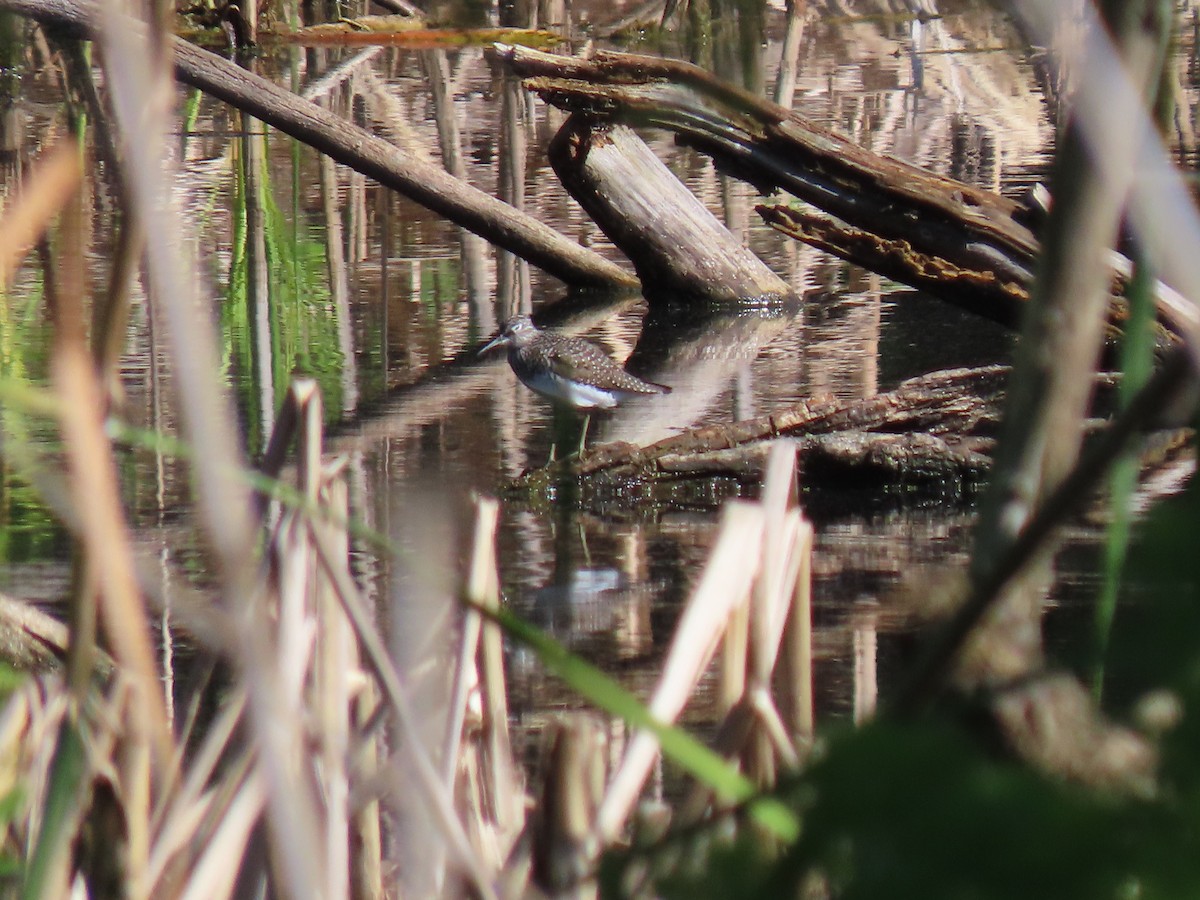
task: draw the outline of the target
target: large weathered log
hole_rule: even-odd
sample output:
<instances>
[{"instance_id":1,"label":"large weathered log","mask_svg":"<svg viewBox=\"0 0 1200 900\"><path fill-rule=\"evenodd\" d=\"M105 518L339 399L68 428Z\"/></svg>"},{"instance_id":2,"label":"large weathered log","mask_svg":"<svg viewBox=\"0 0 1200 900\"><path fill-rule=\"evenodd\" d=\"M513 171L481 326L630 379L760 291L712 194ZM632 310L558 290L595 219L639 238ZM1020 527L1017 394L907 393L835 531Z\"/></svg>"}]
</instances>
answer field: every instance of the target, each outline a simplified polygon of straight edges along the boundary
<instances>
[{"instance_id":1,"label":"large weathered log","mask_svg":"<svg viewBox=\"0 0 1200 900\"><path fill-rule=\"evenodd\" d=\"M549 146L550 160L565 187L610 239L632 260L648 300L685 298L716 302L765 302L793 297L790 287L738 241L677 178L629 127L599 122L592 116L571 115Z\"/></svg>"},{"instance_id":2,"label":"large weathered log","mask_svg":"<svg viewBox=\"0 0 1200 900\"><path fill-rule=\"evenodd\" d=\"M1022 220L1025 210L1013 200L930 172L900 160L875 154L783 107L719 81L697 67L679 61L599 51L587 59L568 58L505 45L496 52L525 82L526 86L556 106L597 116L673 130L684 141L715 157L761 188L786 190L849 223L889 239L909 240L923 253L944 258L964 270L989 271L1022 287L1028 282L1038 247L1035 237Z\"/></svg>"},{"instance_id":3,"label":"large weathered log","mask_svg":"<svg viewBox=\"0 0 1200 900\"><path fill-rule=\"evenodd\" d=\"M562 236L552 228L338 116L233 63L177 38L174 43L176 77L218 98L414 200L434 212L524 259L574 286L636 287L636 280L622 268ZM76 37L91 39L100 26L100 9L88 0L0 0L0 7L63 29ZM114 27L134 27L130 22L114 23Z\"/></svg>"},{"instance_id":4,"label":"large weathered log","mask_svg":"<svg viewBox=\"0 0 1200 900\"><path fill-rule=\"evenodd\" d=\"M589 58L567 58L504 45L495 52L533 90L555 106L610 120L674 130L680 142L696 147L762 190L784 190L837 218L812 217L780 206L759 208L770 224L837 255L944 298L996 321L1015 322L1030 286L1039 246L1030 226L1042 213L994 193L872 152L786 108L723 83L689 63L598 50ZM1159 343L1200 332L1200 317L1194 304L1161 284L1156 296L1165 330ZM1127 267L1115 257L1112 264L1115 288L1128 277ZM1123 303L1114 302L1109 321L1117 328L1124 317Z\"/></svg>"}]
</instances>

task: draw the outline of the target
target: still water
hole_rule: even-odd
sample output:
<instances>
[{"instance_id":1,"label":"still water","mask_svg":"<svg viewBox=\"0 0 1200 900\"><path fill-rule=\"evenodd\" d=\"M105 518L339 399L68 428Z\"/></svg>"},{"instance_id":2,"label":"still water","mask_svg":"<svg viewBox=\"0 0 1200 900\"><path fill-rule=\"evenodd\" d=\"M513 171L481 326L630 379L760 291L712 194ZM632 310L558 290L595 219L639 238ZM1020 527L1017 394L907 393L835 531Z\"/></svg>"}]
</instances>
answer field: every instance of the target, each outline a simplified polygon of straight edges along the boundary
<instances>
[{"instance_id":1,"label":"still water","mask_svg":"<svg viewBox=\"0 0 1200 900\"><path fill-rule=\"evenodd\" d=\"M576 440L580 422L519 385L502 358L477 359L476 350L512 312L542 309L565 294L561 284L398 196L203 96L181 93L176 188L185 203L203 297L211 300L248 453L261 452L294 367L316 375L324 392L330 449L348 458L353 514L404 549L395 561L356 551L356 571L391 632L395 656L413 666L447 652L468 547L473 496L499 494L509 480ZM1042 176L1053 137L1054 79L1025 47L1011 20L988 3L941 2L939 18L918 22L897 3L803 3L793 27L795 58L783 58L788 15L781 7L744 4L672 32L621 27L634 5L572 4L569 15L543 7L541 24L599 45L690 58L730 81L772 97L872 148L1014 196ZM932 369L1007 359L1013 338L1000 330L775 233L757 220L754 190L717 172L709 160L652 131L647 142L718 217L793 286L803 302L794 308L717 310L701 320L654 321L639 298L583 298L571 326L674 390L668 399L629 406L593 423L592 439L649 442L695 425L737 421L816 396L864 398ZM680 604L701 570L714 537L718 500L747 488L715 485L709 502L650 509L631 503L532 502L505 494L498 542L506 601L572 647L616 670L635 688L649 683ZM482 50L320 49L271 44L251 66L306 96L432 160L616 260L621 256L562 190L546 159L546 146L563 118L490 66ZM904 582L966 558L971 502L922 506L896 498L865 497L814 512L819 713L863 714L887 675L877 639L904 620L891 601ZM188 543L187 468L172 460L134 452L125 459L128 503L140 543L163 561L163 572L189 571L203 583L202 551ZM0 589L51 603L66 586L65 541L30 487L5 466ZM19 190L21 173L57 129L62 100L58 68L40 46L27 47L0 187L5 196ZM153 321L139 304L131 321L122 374L128 419L141 427L173 427L171 373L157 345ZM6 377L44 378L46 333L39 271L27 268L7 297L0 365ZM516 712L557 703L553 687L517 651L512 658ZM97 275L110 252L112 199L100 180L90 204Z\"/></svg>"}]
</instances>

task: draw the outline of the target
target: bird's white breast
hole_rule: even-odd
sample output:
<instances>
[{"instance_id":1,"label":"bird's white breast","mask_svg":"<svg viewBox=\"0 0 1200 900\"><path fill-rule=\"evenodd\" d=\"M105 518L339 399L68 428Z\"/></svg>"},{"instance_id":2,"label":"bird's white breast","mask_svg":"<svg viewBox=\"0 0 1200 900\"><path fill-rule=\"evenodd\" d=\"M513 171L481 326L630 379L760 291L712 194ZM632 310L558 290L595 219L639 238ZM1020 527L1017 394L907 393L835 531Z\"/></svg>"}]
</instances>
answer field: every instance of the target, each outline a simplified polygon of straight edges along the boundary
<instances>
[{"instance_id":1,"label":"bird's white breast","mask_svg":"<svg viewBox=\"0 0 1200 900\"><path fill-rule=\"evenodd\" d=\"M527 376L522 374L521 379L528 387L548 397L562 401L580 409L600 408L609 409L616 406L617 400L613 393L590 385L571 381L551 372L539 372Z\"/></svg>"}]
</instances>

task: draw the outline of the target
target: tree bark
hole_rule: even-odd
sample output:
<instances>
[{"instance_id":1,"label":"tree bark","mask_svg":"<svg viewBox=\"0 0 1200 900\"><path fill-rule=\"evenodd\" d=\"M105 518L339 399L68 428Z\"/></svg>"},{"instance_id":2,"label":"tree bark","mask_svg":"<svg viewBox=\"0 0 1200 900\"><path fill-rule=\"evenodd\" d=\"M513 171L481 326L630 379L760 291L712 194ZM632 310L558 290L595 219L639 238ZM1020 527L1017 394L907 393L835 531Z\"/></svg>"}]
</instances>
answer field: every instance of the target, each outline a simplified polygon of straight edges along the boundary
<instances>
[{"instance_id":1,"label":"tree bark","mask_svg":"<svg viewBox=\"0 0 1200 900\"><path fill-rule=\"evenodd\" d=\"M792 289L730 233L629 127L598 122L593 117L577 114L570 117L549 146L551 164L566 188L610 239L631 259L649 301L749 302L754 304L793 298Z\"/></svg>"}]
</instances>

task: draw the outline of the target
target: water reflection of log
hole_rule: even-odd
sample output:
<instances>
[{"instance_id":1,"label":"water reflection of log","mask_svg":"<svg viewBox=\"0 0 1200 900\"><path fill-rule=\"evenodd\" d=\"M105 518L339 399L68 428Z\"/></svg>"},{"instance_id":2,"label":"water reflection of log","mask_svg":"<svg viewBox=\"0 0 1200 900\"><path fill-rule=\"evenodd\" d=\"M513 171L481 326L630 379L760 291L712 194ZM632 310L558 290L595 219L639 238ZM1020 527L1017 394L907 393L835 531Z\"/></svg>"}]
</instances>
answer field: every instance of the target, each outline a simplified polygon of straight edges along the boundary
<instances>
[{"instance_id":1,"label":"water reflection of log","mask_svg":"<svg viewBox=\"0 0 1200 900\"><path fill-rule=\"evenodd\" d=\"M345 452L369 446L375 442L433 422L442 421L457 410L461 410L469 400L495 387L497 383L496 373L505 363L503 356L480 361L473 346L439 367L419 382L394 389L384 401L364 411L364 416L348 423L330 438L331 451ZM555 327L567 333L576 333L630 305L638 298L630 293L592 294L586 296L586 304L562 302L547 308L550 315L537 321L544 326L551 317Z\"/></svg>"},{"instance_id":2,"label":"water reflection of log","mask_svg":"<svg viewBox=\"0 0 1200 900\"><path fill-rule=\"evenodd\" d=\"M800 311L797 302L763 309L712 310L701 316L672 305L653 310L644 322L642 336L626 364L630 371L672 387L672 394L641 403L632 400L619 407L607 420L597 423L595 434L605 440L643 444L662 439L683 424L699 421L768 343L795 321Z\"/></svg>"}]
</instances>

